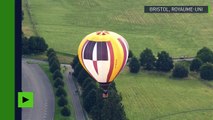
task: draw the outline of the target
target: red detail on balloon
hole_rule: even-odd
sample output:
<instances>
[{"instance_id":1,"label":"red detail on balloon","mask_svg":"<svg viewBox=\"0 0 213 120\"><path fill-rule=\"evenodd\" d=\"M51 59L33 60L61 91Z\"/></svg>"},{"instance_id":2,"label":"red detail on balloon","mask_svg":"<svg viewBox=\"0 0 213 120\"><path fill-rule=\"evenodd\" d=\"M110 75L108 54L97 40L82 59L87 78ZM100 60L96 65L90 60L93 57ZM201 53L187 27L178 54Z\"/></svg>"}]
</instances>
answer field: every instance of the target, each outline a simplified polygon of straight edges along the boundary
<instances>
[{"instance_id":1,"label":"red detail on balloon","mask_svg":"<svg viewBox=\"0 0 213 120\"><path fill-rule=\"evenodd\" d=\"M104 32L107 34L109 34L109 32L107 31Z\"/></svg>"},{"instance_id":2,"label":"red detail on balloon","mask_svg":"<svg viewBox=\"0 0 213 120\"><path fill-rule=\"evenodd\" d=\"M121 39L122 38L118 38L118 40L120 43L123 49L124 53L124 57L123 61L122 66L119 71L118 73L120 73L120 72L123 68L125 64L127 56L127 50L125 46L125 45Z\"/></svg>"},{"instance_id":3,"label":"red detail on balloon","mask_svg":"<svg viewBox=\"0 0 213 120\"><path fill-rule=\"evenodd\" d=\"M98 74L98 72L97 61L93 61L93 65L97 74Z\"/></svg>"},{"instance_id":4,"label":"red detail on balloon","mask_svg":"<svg viewBox=\"0 0 213 120\"><path fill-rule=\"evenodd\" d=\"M110 78L110 77L112 74L113 69L114 65L114 55L112 46L111 42L107 42L109 48L110 54L110 67L107 77L107 82L109 82Z\"/></svg>"},{"instance_id":5,"label":"red detail on balloon","mask_svg":"<svg viewBox=\"0 0 213 120\"><path fill-rule=\"evenodd\" d=\"M110 33L107 31L99 31L95 33L98 35L105 35Z\"/></svg>"},{"instance_id":6,"label":"red detail on balloon","mask_svg":"<svg viewBox=\"0 0 213 120\"><path fill-rule=\"evenodd\" d=\"M101 33L101 31L96 32L97 35L100 35Z\"/></svg>"}]
</instances>

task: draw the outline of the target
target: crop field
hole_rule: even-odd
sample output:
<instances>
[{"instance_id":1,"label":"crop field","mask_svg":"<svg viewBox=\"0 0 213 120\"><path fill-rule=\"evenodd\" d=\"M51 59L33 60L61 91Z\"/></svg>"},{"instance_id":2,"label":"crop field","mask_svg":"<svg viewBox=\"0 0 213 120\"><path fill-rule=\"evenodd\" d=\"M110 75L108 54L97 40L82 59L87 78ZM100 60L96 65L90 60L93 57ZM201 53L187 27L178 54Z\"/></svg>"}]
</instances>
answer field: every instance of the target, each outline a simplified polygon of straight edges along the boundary
<instances>
[{"instance_id":1,"label":"crop field","mask_svg":"<svg viewBox=\"0 0 213 120\"><path fill-rule=\"evenodd\" d=\"M158 51L167 50L173 57L188 56L194 56L197 50L204 46L213 48L213 12L209 14L148 14L143 12L145 5L213 5L213 3L208 0L151 0L153 1L147 0L106 0L102 1L94 0L22 0L24 14L23 29L24 32L27 36L35 34L34 31L36 31L41 36L45 38L49 45L58 51L65 53L69 53L76 54L78 46L83 37L92 32L102 30L108 30L116 32L125 37L129 43L130 48L137 57L141 51L146 48L151 48L156 55ZM30 11L31 18L35 27L35 30L33 30L29 15L26 11ZM25 7L27 2L29 7Z\"/></svg>"},{"instance_id":2,"label":"crop field","mask_svg":"<svg viewBox=\"0 0 213 120\"><path fill-rule=\"evenodd\" d=\"M116 86L119 92L121 92L123 98L123 102L127 115L130 120L213 120L213 81L204 83L195 76L191 75L188 78L179 80L170 78L168 74L155 72L151 72L143 71L138 74L131 74L126 70L120 74L116 80Z\"/></svg>"}]
</instances>

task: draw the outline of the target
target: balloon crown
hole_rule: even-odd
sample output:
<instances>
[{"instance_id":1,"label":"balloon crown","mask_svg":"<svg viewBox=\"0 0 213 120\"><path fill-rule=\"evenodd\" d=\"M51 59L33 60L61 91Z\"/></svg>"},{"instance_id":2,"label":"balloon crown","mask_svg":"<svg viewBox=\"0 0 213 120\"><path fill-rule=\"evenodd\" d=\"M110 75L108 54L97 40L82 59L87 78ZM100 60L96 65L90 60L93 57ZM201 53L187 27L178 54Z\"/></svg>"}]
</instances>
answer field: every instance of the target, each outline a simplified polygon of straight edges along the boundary
<instances>
[{"instance_id":1,"label":"balloon crown","mask_svg":"<svg viewBox=\"0 0 213 120\"><path fill-rule=\"evenodd\" d=\"M104 35L109 34L109 32L104 30L102 31L97 31L96 34L99 35Z\"/></svg>"}]
</instances>

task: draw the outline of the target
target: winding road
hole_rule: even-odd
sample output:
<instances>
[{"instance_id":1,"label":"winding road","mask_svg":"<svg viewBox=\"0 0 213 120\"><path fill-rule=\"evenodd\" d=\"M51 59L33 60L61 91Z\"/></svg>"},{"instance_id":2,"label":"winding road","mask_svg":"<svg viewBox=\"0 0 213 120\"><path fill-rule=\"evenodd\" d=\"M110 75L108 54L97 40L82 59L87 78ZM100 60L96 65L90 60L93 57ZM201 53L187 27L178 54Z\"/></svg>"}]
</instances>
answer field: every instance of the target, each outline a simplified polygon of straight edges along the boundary
<instances>
[{"instance_id":1,"label":"winding road","mask_svg":"<svg viewBox=\"0 0 213 120\"><path fill-rule=\"evenodd\" d=\"M66 70L64 74L65 74L65 80L66 78L65 82L67 85L69 90L68 95L69 93L72 97L72 103L75 110L75 112L76 120L86 120L86 119L82 106L80 102L79 94L75 91L77 91L77 89L70 73L69 75L69 71L71 74L72 70L70 66L71 65L65 65L68 70Z\"/></svg>"},{"instance_id":2,"label":"winding road","mask_svg":"<svg viewBox=\"0 0 213 120\"><path fill-rule=\"evenodd\" d=\"M34 94L34 107L32 108L23 108L22 111L22 120L53 120L54 116L55 108L55 104L54 95L52 87L48 78L41 68L40 68L38 64L29 64L25 61L27 60L22 60L22 91L25 92L33 92Z\"/></svg>"},{"instance_id":3,"label":"winding road","mask_svg":"<svg viewBox=\"0 0 213 120\"><path fill-rule=\"evenodd\" d=\"M53 120L54 114L54 100L50 98L54 98L52 89L48 79L46 75L37 64L42 63L46 63L48 62L38 60L22 58L22 87L23 91L33 91L35 95L34 98L34 108L32 109L23 109L22 116L22 120ZM68 92L72 97L72 104L75 112L75 116L76 120L85 120L87 119L86 114L84 111L80 102L80 96L76 92L77 89L71 75L68 73L73 71L72 70L70 66L71 65L63 64L62 65L62 69L64 66L68 69L64 72L65 82L67 84L68 88ZM34 64L29 64L26 62L32 63ZM47 104L47 98L49 102ZM46 113L43 112L46 111ZM52 106L51 108L49 107Z\"/></svg>"}]
</instances>

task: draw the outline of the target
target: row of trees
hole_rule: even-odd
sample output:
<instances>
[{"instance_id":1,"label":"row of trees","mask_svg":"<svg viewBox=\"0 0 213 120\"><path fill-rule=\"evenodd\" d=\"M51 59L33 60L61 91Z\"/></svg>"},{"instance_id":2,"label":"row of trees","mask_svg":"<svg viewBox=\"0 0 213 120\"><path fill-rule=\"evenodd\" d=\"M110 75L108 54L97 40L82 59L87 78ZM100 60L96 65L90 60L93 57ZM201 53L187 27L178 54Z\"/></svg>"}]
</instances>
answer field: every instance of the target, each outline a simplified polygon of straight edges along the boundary
<instances>
[{"instance_id":1,"label":"row of trees","mask_svg":"<svg viewBox=\"0 0 213 120\"><path fill-rule=\"evenodd\" d=\"M80 86L82 90L82 92L81 96L83 100L83 106L86 111L91 117L94 120L127 120L123 105L121 104L122 99L121 95L117 93L116 86L115 88L115 83L111 83L111 84L109 88L109 96L107 99L103 99L102 97L102 93L103 93L102 89L98 87L98 85L95 81L95 80L90 77L88 73L84 70L82 66L79 62L78 57L76 56L73 61L71 65L74 70L73 74L72 74L76 79L77 77L77 81Z\"/></svg>"},{"instance_id":2,"label":"row of trees","mask_svg":"<svg viewBox=\"0 0 213 120\"><path fill-rule=\"evenodd\" d=\"M129 56L130 60L129 65L130 72L135 73L139 72L139 71L141 67L145 70L155 70L159 71L168 72L172 70L172 76L178 78L183 78L188 76L189 72L189 70L195 72L200 73L200 77L205 80L213 80L213 56L213 51L210 49L206 47L204 47L198 51L196 56L191 62L189 67L182 63L184 62L180 61L182 62L178 62L174 65L173 66L173 61L172 59L167 52L163 51L157 54L157 60L150 49L146 48L140 55L140 57L138 61L136 57L135 58L131 51L131 56ZM173 68L174 66L174 70Z\"/></svg>"},{"instance_id":3,"label":"row of trees","mask_svg":"<svg viewBox=\"0 0 213 120\"><path fill-rule=\"evenodd\" d=\"M62 73L59 71L61 71L60 67L60 63L56 55L56 51L55 53L54 49L50 48L49 50L48 48L47 55L48 57L49 69L52 74L52 75L54 82L54 86L56 89L55 94L58 98L58 99L57 103L59 107L62 107L61 112L62 115L65 116L70 116L71 114L70 108L68 106L67 93L64 88L64 84L63 77Z\"/></svg>"},{"instance_id":4,"label":"row of trees","mask_svg":"<svg viewBox=\"0 0 213 120\"><path fill-rule=\"evenodd\" d=\"M157 60L153 54L151 49L146 48L140 55L139 61L133 54L131 59L131 61L130 59L129 66L130 72L134 73L138 73L141 67L146 70L155 70L159 71L168 72L174 67L172 58L170 56L166 51L161 51L163 52L158 53L157 58L158 58Z\"/></svg>"},{"instance_id":5,"label":"row of trees","mask_svg":"<svg viewBox=\"0 0 213 120\"><path fill-rule=\"evenodd\" d=\"M192 61L190 64L189 69L188 67L183 65L184 64L180 64L180 63L176 65L173 71L173 76L176 77L180 78L187 77L189 72L189 70L193 72L195 72L200 73L200 77L205 80L213 80L213 51L210 49L206 47L204 47L198 51L196 56Z\"/></svg>"}]
</instances>

